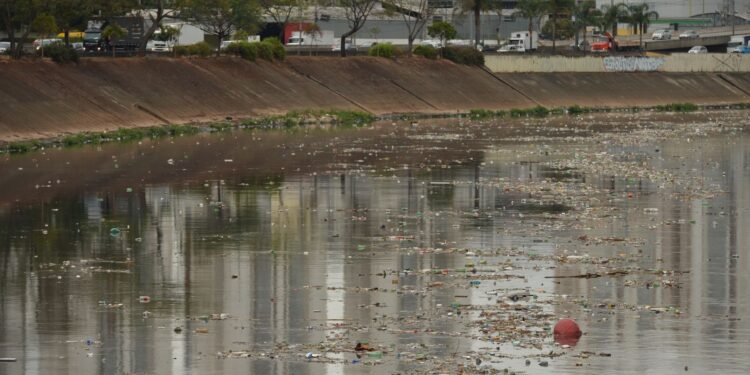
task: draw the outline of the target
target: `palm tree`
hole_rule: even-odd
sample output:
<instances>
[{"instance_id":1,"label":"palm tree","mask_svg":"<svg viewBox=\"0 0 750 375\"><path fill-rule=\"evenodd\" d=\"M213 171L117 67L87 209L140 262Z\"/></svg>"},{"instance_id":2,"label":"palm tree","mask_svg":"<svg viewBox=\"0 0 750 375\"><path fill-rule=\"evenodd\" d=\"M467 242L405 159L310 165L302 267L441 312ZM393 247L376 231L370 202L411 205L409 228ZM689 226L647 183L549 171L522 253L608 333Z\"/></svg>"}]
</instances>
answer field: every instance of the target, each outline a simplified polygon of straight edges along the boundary
<instances>
[{"instance_id":1,"label":"palm tree","mask_svg":"<svg viewBox=\"0 0 750 375\"><path fill-rule=\"evenodd\" d=\"M629 17L629 23L635 30L639 31L639 46L643 49L643 34L648 28L652 20L658 19L659 16L657 12L649 10L649 6L645 2L640 4L636 4L628 5Z\"/></svg>"},{"instance_id":2,"label":"palm tree","mask_svg":"<svg viewBox=\"0 0 750 375\"><path fill-rule=\"evenodd\" d=\"M552 44L553 53L556 49L556 42L557 34L556 29L558 16L562 12L570 11L574 5L573 0L548 0L549 10L552 14Z\"/></svg>"},{"instance_id":3,"label":"palm tree","mask_svg":"<svg viewBox=\"0 0 750 375\"><path fill-rule=\"evenodd\" d=\"M537 20L543 16L547 9L547 4L546 0L519 0L516 6L517 10L514 15L519 17L528 19L528 29L530 40L530 49L534 49L533 42L533 21Z\"/></svg>"},{"instance_id":4,"label":"palm tree","mask_svg":"<svg viewBox=\"0 0 750 375\"><path fill-rule=\"evenodd\" d=\"M492 0L461 0L461 8L466 11L470 11L474 14L475 38L475 46L479 45L481 38L481 12L484 11L491 10L498 6L502 6L501 2Z\"/></svg>"},{"instance_id":5,"label":"palm tree","mask_svg":"<svg viewBox=\"0 0 750 375\"><path fill-rule=\"evenodd\" d=\"M601 13L596 7L596 4L594 0L586 0L581 3L575 5L572 12L576 22L574 24L576 32L576 47L578 44L578 36L580 31L583 30L583 40L586 41L586 27L590 25L595 25L600 23Z\"/></svg>"},{"instance_id":6,"label":"palm tree","mask_svg":"<svg viewBox=\"0 0 750 375\"><path fill-rule=\"evenodd\" d=\"M113 58L116 57L116 39L121 38L126 35L126 31L122 28L115 24L111 24L104 28L101 35L104 39L108 40L111 45L113 56Z\"/></svg>"},{"instance_id":7,"label":"palm tree","mask_svg":"<svg viewBox=\"0 0 750 375\"><path fill-rule=\"evenodd\" d=\"M628 20L628 8L626 4L622 3L617 4L607 6L603 6L603 12L601 18L601 22L602 30L605 30L611 28L612 32L612 36L617 36L617 28L619 23Z\"/></svg>"}]
</instances>

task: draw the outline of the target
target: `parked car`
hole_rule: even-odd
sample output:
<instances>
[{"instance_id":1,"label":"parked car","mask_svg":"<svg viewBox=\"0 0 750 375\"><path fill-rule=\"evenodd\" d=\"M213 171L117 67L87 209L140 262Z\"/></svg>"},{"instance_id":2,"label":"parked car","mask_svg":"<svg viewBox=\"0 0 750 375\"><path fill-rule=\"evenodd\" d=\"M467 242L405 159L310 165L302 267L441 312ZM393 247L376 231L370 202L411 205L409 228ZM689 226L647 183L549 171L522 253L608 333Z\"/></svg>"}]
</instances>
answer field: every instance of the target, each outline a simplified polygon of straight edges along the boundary
<instances>
[{"instance_id":1,"label":"parked car","mask_svg":"<svg viewBox=\"0 0 750 375\"><path fill-rule=\"evenodd\" d=\"M436 48L440 48L441 46L440 42L439 40L435 40L425 39L427 40L422 40L419 44L419 45L426 46L430 46Z\"/></svg>"},{"instance_id":2,"label":"parked car","mask_svg":"<svg viewBox=\"0 0 750 375\"><path fill-rule=\"evenodd\" d=\"M84 52L85 50L85 48L83 42L73 42L75 43L71 43L71 47L78 52Z\"/></svg>"},{"instance_id":3,"label":"parked car","mask_svg":"<svg viewBox=\"0 0 750 375\"><path fill-rule=\"evenodd\" d=\"M35 50L40 50L42 46L46 47L52 44L59 43L64 43L62 39L57 38L53 38L51 39L37 39L33 41L32 45Z\"/></svg>"},{"instance_id":4,"label":"parked car","mask_svg":"<svg viewBox=\"0 0 750 375\"><path fill-rule=\"evenodd\" d=\"M172 51L172 43L167 41L149 40L151 41L148 41L146 49L151 52L168 52Z\"/></svg>"},{"instance_id":5,"label":"parked car","mask_svg":"<svg viewBox=\"0 0 750 375\"><path fill-rule=\"evenodd\" d=\"M679 39L695 39L699 38L699 35L697 31L695 30L689 30L684 32L679 35Z\"/></svg>"},{"instance_id":6,"label":"parked car","mask_svg":"<svg viewBox=\"0 0 750 375\"><path fill-rule=\"evenodd\" d=\"M704 46L693 46L688 52L688 53L693 54L704 54L708 53L708 51L706 47Z\"/></svg>"},{"instance_id":7,"label":"parked car","mask_svg":"<svg viewBox=\"0 0 750 375\"><path fill-rule=\"evenodd\" d=\"M10 42L0 42L0 54L3 53L7 53L10 49Z\"/></svg>"},{"instance_id":8,"label":"parked car","mask_svg":"<svg viewBox=\"0 0 750 375\"><path fill-rule=\"evenodd\" d=\"M671 30L667 29L662 29L664 30L659 30L655 31L652 35L652 39L655 40L668 40L672 38L672 35Z\"/></svg>"}]
</instances>

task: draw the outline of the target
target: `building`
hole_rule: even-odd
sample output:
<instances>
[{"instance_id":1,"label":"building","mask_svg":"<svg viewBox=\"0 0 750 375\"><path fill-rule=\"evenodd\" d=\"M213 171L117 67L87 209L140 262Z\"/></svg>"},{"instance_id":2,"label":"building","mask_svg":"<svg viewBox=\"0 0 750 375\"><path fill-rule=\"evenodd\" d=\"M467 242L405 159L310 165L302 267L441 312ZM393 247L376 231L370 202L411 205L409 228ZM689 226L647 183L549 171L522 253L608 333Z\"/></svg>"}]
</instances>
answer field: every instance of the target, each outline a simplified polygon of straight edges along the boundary
<instances>
[{"instance_id":1,"label":"building","mask_svg":"<svg viewBox=\"0 0 750 375\"><path fill-rule=\"evenodd\" d=\"M650 0L646 1L640 0L596 0L597 7L601 7L619 3L632 4L638 4L645 3L649 5L650 10L656 11L660 16L660 18L687 18L714 13L726 14L730 14L733 7L736 15L747 18L750 13L750 0L682 0L678 1L672 0Z\"/></svg>"}]
</instances>

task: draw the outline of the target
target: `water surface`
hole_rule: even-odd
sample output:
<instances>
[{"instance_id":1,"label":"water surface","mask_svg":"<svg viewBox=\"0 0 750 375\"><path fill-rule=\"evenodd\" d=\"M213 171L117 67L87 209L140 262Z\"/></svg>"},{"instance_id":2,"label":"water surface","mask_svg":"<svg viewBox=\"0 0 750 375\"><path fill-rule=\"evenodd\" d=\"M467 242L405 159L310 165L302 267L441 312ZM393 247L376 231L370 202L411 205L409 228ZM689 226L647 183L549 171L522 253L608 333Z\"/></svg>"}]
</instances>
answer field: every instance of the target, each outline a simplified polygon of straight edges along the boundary
<instances>
[{"instance_id":1,"label":"water surface","mask_svg":"<svg viewBox=\"0 0 750 375\"><path fill-rule=\"evenodd\" d=\"M463 370L576 373L745 373L750 366L750 279L750 137L747 111L686 114L626 114L471 122L463 120L424 120L417 123L380 123L364 128L317 127L268 131L242 131L0 156L0 357L15 357L17 362L0 363L0 373L17 374L167 374L458 373ZM585 334L577 343L555 343L550 327L563 316L577 320ZM383 353L354 353L358 341Z\"/></svg>"}]
</instances>

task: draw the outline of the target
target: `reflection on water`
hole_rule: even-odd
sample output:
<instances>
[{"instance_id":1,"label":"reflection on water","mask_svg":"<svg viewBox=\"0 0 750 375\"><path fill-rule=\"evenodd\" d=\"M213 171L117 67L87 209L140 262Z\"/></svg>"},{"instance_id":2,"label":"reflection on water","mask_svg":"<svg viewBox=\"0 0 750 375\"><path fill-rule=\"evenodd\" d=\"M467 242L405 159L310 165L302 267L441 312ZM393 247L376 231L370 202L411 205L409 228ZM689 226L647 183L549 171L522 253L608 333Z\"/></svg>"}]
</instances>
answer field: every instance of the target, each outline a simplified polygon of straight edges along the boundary
<instances>
[{"instance_id":1,"label":"reflection on water","mask_svg":"<svg viewBox=\"0 0 750 375\"><path fill-rule=\"evenodd\" d=\"M679 118L591 118L572 126L566 118L535 123L473 124L450 121L415 126L383 124L364 129L313 129L290 132L236 132L131 144L50 151L0 159L0 357L16 357L15 363L0 363L0 374L77 373L405 373L442 367L450 374L482 357L484 367L520 371L671 373L690 371L744 372L750 365L745 352L750 339L750 253L750 135L736 131L688 133L675 124L749 123L745 112ZM499 305L502 295L518 290L533 294L528 312L552 317L528 326L541 332L540 338L487 336L493 328L479 316ZM575 348L562 349L543 330L555 316L576 318L586 333ZM364 366L352 350L361 341L385 351L381 364ZM615 164L614 172L594 173L584 168L560 168L557 162L593 163L604 155ZM625 277L557 278L615 269L628 271ZM552 350L565 355L548 359L550 368L538 367L539 356ZM651 176L618 174L624 166L650 171ZM218 358L230 351L247 351L249 358ZM657 119L658 136L640 125ZM558 262L563 254L586 262ZM306 352L325 356L307 360Z\"/></svg>"}]
</instances>

